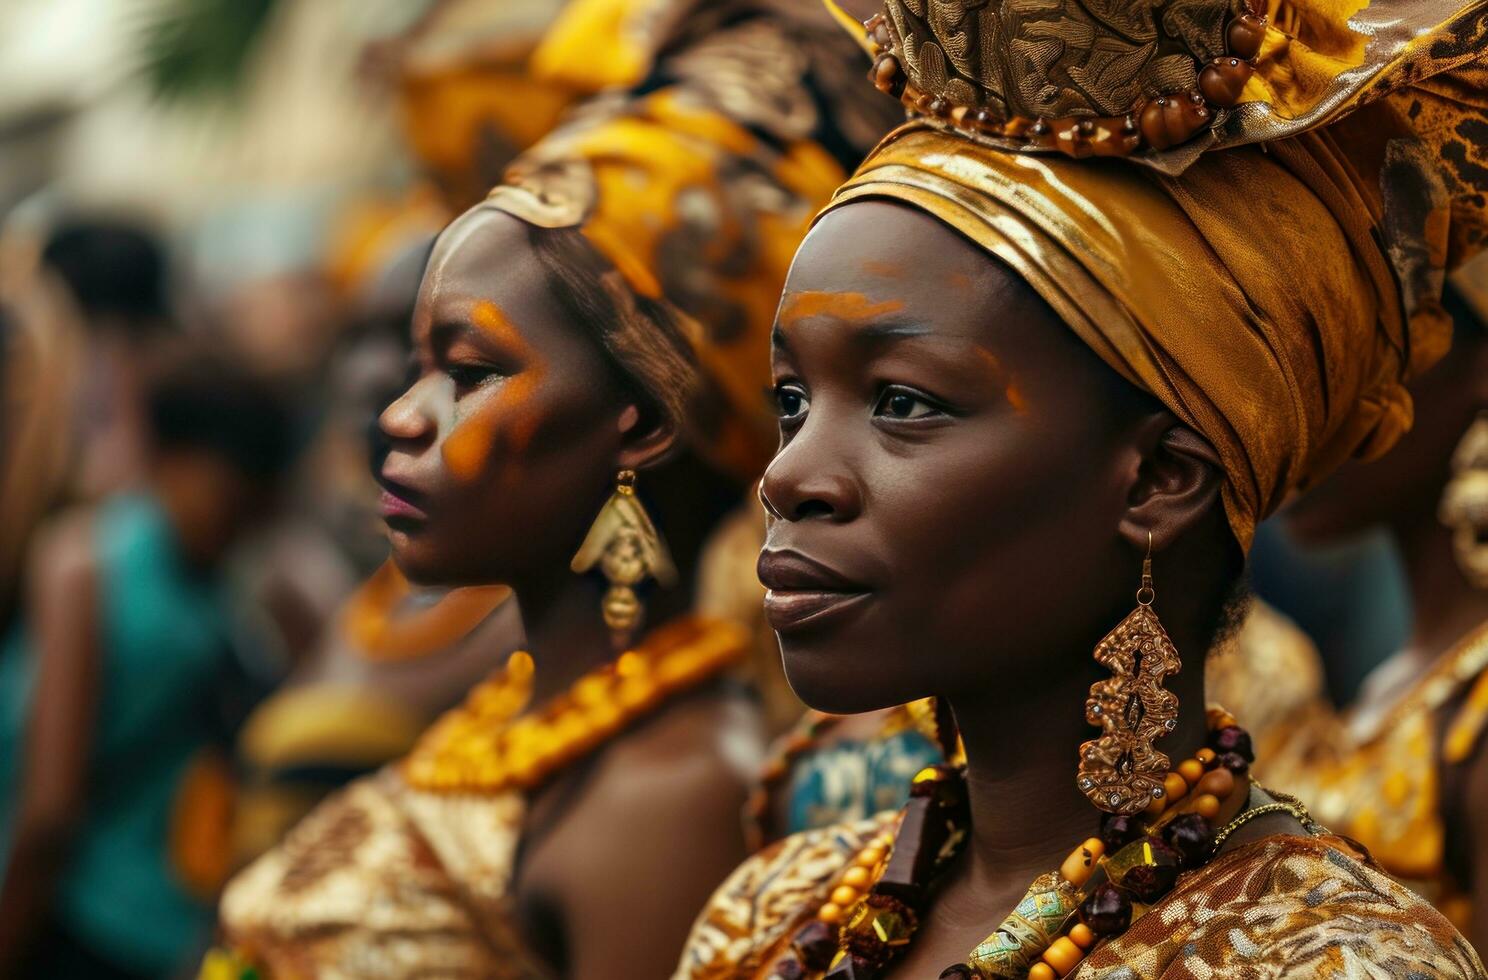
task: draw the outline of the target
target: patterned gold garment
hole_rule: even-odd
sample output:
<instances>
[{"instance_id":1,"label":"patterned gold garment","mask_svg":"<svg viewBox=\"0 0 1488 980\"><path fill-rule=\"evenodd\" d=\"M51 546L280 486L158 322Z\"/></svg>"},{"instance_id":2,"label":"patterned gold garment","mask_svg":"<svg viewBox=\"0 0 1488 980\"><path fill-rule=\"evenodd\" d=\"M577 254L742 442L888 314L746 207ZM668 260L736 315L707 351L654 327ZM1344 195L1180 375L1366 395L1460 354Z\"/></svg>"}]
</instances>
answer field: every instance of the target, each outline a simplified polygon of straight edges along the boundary
<instances>
[{"instance_id":1,"label":"patterned gold garment","mask_svg":"<svg viewBox=\"0 0 1488 980\"><path fill-rule=\"evenodd\" d=\"M1298 713L1327 698L1323 663L1311 639L1291 620L1260 599L1254 600L1240 629L1209 652L1205 666L1205 691L1207 703L1221 705L1235 716L1255 740L1259 759L1270 759L1276 749L1268 739L1286 731L1281 726L1294 720Z\"/></svg>"},{"instance_id":2,"label":"patterned gold garment","mask_svg":"<svg viewBox=\"0 0 1488 980\"><path fill-rule=\"evenodd\" d=\"M1467 924L1467 901L1445 865L1445 828L1439 774L1443 766L1460 765L1472 756L1488 715L1488 628L1487 624L1464 638L1411 687L1402 700L1366 728L1319 699L1267 730L1256 732L1260 776L1304 800L1321 821L1365 845L1380 865L1432 900L1462 928ZM1441 710L1462 698L1461 706L1447 718L1443 737Z\"/></svg>"},{"instance_id":3,"label":"patterned gold garment","mask_svg":"<svg viewBox=\"0 0 1488 980\"><path fill-rule=\"evenodd\" d=\"M1074 980L1147 980L1160 977L1202 977L1208 980L1253 980L1260 977L1388 977L1481 978L1485 972L1475 953L1438 913L1361 858L1341 840L1326 835L1312 836L1271 836L1240 846L1179 879L1177 887L1117 938L1096 947L1070 976ZM758 977L825 900L842 871L871 840L893 824L897 814L885 813L866 821L795 835L746 862L720 887L695 926L673 980L741 980Z\"/></svg>"},{"instance_id":4,"label":"patterned gold garment","mask_svg":"<svg viewBox=\"0 0 1488 980\"><path fill-rule=\"evenodd\" d=\"M497 781L493 788L428 778L420 774L470 771L473 747L503 753L512 767L519 761L502 733L511 730L510 711L491 709L511 693L512 684L500 674L476 688L414 751L417 767L393 766L356 782L321 805L278 846L233 880L220 905L226 951L209 956L202 977L232 980L249 975L249 963L261 976L331 980L398 980L420 977L532 980L549 975L512 928L511 882L527 809L527 795L512 782ZM740 628L719 622L688 619L658 629L634 652L656 668L655 675L696 683L744 657L748 638ZM579 689L603 671L577 683L560 718L550 711L542 714L566 729L576 722L615 733L612 701L590 704ZM592 752L603 744L588 738L582 746ZM489 718L491 731L471 724Z\"/></svg>"}]
</instances>

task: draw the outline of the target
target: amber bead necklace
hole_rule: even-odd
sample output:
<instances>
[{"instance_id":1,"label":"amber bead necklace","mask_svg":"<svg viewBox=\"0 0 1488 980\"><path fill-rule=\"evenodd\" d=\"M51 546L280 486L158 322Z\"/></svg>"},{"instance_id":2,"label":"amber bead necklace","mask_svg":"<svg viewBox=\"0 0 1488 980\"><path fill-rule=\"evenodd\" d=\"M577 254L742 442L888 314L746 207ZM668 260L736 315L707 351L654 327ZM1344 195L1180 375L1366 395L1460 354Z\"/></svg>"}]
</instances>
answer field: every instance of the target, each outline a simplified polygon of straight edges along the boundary
<instances>
[{"instance_id":1,"label":"amber bead necklace","mask_svg":"<svg viewBox=\"0 0 1488 980\"><path fill-rule=\"evenodd\" d=\"M950 965L939 976L946 980L1057 980L1075 971L1093 945L1121 933L1172 889L1181 874L1204 865L1237 828L1266 813L1286 811L1311 828L1311 817L1294 799L1246 809L1250 794L1249 767L1254 758L1249 736L1227 712L1211 711L1209 744L1167 774L1163 792L1140 815L1104 815L1099 833L1074 849L1059 868L1036 878L1011 914L960 963ZM968 810L964 766L942 765L923 769L914 779L910 800L893 826L865 845L838 879L813 920L797 931L788 950L773 963L768 976L782 980L868 980L882 976L910 944L925 912L934 883L957 857L967 837ZM1233 817L1216 830L1220 815Z\"/></svg>"}]
</instances>

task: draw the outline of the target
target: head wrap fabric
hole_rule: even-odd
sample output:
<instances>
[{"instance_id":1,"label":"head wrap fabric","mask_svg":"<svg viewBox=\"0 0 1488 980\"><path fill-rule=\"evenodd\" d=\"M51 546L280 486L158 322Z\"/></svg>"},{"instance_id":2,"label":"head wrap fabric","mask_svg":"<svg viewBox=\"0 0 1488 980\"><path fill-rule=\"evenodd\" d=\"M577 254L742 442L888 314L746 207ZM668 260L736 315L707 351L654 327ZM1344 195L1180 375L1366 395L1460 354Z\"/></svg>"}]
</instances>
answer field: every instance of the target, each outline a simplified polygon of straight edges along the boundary
<instances>
[{"instance_id":1,"label":"head wrap fabric","mask_svg":"<svg viewBox=\"0 0 1488 980\"><path fill-rule=\"evenodd\" d=\"M876 58L874 79L882 90L896 93L931 124L1004 149L1121 155L1169 173L1179 172L1204 150L1276 139L1327 124L1407 83L1469 63L1484 44L1488 4L1457 0L1125 0L1119 3L1073 0L884 0L884 15L853 31ZM839 20L853 23L834 0L824 0ZM1082 119L1089 128L1082 135L1073 129Z\"/></svg>"},{"instance_id":2,"label":"head wrap fabric","mask_svg":"<svg viewBox=\"0 0 1488 980\"><path fill-rule=\"evenodd\" d=\"M1198 155L1177 176L1127 162L1020 153L966 138L927 121L912 122L887 138L836 196L831 208L868 197L900 200L944 221L1017 271L1101 358L1206 438L1220 455L1227 478L1222 494L1229 522L1242 547L1248 548L1257 522L1277 508L1291 491L1314 482L1351 455L1378 456L1410 426L1412 405L1402 383L1441 356L1450 341L1450 323L1439 303L1444 271L1481 244L1488 171L1465 185L1483 150L1467 136L1484 121L1482 93L1455 51L1441 63L1414 57L1403 74L1369 76L1377 91L1398 91L1324 127L1284 139ZM1433 66L1459 73L1431 88L1403 88L1431 75Z\"/></svg>"},{"instance_id":3,"label":"head wrap fabric","mask_svg":"<svg viewBox=\"0 0 1488 980\"><path fill-rule=\"evenodd\" d=\"M577 228L636 296L664 303L682 319L707 380L704 401L687 414L696 448L741 475L755 476L774 449L776 426L763 394L768 381L768 335L788 266L812 216L882 129L885 105L859 82L867 61L818 6L748 0L660 4L655 0L601 0L582 4L580 23L609 23L594 8L639 7L639 24L672 25L670 36L653 40L654 59L627 77L644 76L639 88L598 96L515 162L485 203L541 228ZM565 50L582 59L584 48L565 35L566 45L545 45L545 72L559 74L551 52Z\"/></svg>"}]
</instances>

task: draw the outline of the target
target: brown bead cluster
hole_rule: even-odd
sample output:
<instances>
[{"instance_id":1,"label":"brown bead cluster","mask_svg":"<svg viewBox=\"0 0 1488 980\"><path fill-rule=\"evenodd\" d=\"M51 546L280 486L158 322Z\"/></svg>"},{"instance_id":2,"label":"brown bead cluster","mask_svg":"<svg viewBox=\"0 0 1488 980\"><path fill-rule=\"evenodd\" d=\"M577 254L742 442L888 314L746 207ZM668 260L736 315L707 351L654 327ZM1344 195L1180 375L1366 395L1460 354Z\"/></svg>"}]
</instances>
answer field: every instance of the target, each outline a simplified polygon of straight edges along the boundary
<instances>
[{"instance_id":1,"label":"brown bead cluster","mask_svg":"<svg viewBox=\"0 0 1488 980\"><path fill-rule=\"evenodd\" d=\"M942 95L922 91L909 81L903 69L888 18L880 13L864 23L875 59L869 78L880 91L899 99L911 111L943 121L964 132L991 137L1026 140L1043 149L1055 150L1076 159L1094 156L1127 157L1145 147L1160 151L1179 145L1212 124L1216 110L1236 106L1254 70L1254 60L1260 53L1267 26L1263 0L1245 0L1246 10L1228 22L1225 34L1227 54L1212 61L1199 70L1197 88L1144 99L1120 116L1073 116L1049 119L1002 118L984 108L954 105Z\"/></svg>"}]
</instances>

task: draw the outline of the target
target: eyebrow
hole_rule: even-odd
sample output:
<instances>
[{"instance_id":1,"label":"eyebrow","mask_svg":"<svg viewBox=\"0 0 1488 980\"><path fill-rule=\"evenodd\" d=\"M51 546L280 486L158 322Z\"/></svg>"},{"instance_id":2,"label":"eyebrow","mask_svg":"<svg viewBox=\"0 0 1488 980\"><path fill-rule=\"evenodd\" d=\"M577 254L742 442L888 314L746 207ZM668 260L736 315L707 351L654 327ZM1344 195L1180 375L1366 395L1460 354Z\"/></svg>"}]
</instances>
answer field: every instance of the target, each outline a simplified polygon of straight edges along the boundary
<instances>
[{"instance_id":1,"label":"eyebrow","mask_svg":"<svg viewBox=\"0 0 1488 980\"><path fill-rule=\"evenodd\" d=\"M952 340L936 335L932 327L921 322L897 318L887 318L880 321L861 324L852 334L853 339L861 343L874 343L890 340L925 337L932 339ZM776 322L771 333L771 343L788 351L790 346L782 326Z\"/></svg>"},{"instance_id":2,"label":"eyebrow","mask_svg":"<svg viewBox=\"0 0 1488 980\"><path fill-rule=\"evenodd\" d=\"M932 333L932 329L925 324L906 320L891 319L884 321L865 324L854 336L863 340L875 340L925 336Z\"/></svg>"}]
</instances>

